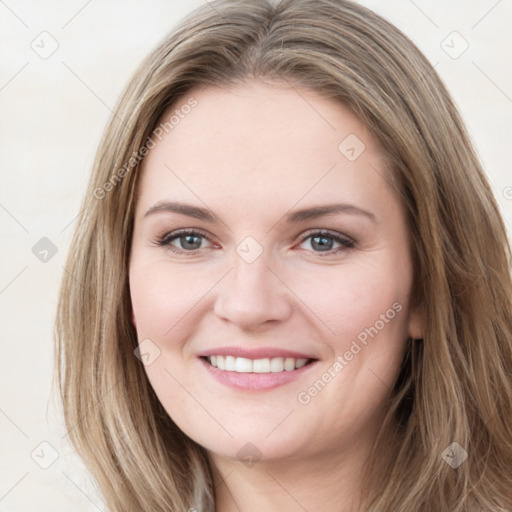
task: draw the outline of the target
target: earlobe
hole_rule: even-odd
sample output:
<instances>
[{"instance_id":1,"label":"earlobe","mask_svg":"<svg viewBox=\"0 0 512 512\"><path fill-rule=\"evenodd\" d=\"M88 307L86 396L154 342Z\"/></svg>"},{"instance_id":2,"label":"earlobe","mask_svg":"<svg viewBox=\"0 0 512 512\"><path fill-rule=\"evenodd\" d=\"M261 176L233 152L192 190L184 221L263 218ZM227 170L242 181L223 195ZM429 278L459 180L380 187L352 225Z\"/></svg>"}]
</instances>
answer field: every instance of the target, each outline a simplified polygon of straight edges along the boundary
<instances>
[{"instance_id":1,"label":"earlobe","mask_svg":"<svg viewBox=\"0 0 512 512\"><path fill-rule=\"evenodd\" d=\"M425 329L424 314L417 309L409 311L408 336L413 339L423 339L424 337Z\"/></svg>"}]
</instances>

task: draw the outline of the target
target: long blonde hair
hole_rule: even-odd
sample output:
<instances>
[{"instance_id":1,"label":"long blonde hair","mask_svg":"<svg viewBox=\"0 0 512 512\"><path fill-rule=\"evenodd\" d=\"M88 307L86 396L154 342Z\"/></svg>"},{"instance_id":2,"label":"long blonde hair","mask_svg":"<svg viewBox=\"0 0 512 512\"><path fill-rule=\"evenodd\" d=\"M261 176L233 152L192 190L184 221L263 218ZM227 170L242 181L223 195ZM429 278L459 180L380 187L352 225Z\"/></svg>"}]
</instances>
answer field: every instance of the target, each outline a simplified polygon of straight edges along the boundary
<instances>
[{"instance_id":1,"label":"long blonde hair","mask_svg":"<svg viewBox=\"0 0 512 512\"><path fill-rule=\"evenodd\" d=\"M103 135L64 272L56 323L59 381L69 436L101 488L110 511L214 511L215 499L212 476L205 450L179 430L160 405L134 352L139 342L130 319L131 309L127 275L139 168L157 123L166 109L198 86L229 86L257 78L285 81L292 87L308 88L348 106L379 140L390 162L390 172L408 213L414 263L413 299L426 317L424 339L411 342L389 400L389 412L381 432L394 428L391 444L387 440L385 462L373 463L383 454L383 439L378 439L369 466L369 512L460 512L474 509L493 511L512 502L512 293L510 248L498 207L455 106L435 70L406 36L373 12L348 0L217 0L194 11L146 58L127 86ZM455 470L440 455L455 441L468 452L468 459Z\"/></svg>"}]
</instances>

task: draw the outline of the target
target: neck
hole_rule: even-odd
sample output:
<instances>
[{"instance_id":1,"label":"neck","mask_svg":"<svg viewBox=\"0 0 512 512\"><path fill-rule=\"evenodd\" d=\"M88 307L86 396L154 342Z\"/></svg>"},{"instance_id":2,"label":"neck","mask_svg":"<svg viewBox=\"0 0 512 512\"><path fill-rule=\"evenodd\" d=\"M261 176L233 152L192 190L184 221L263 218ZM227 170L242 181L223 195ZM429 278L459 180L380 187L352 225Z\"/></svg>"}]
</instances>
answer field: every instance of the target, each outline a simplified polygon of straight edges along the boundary
<instances>
[{"instance_id":1,"label":"neck","mask_svg":"<svg viewBox=\"0 0 512 512\"><path fill-rule=\"evenodd\" d=\"M215 487L216 503L215 512L259 512L263 509L267 512L301 512L315 510L326 512L354 512L364 510L364 505L361 501L365 464L370 452L371 444L359 440L347 447L307 457L275 460L261 460L251 467L247 467L239 461L210 454Z\"/></svg>"}]
</instances>

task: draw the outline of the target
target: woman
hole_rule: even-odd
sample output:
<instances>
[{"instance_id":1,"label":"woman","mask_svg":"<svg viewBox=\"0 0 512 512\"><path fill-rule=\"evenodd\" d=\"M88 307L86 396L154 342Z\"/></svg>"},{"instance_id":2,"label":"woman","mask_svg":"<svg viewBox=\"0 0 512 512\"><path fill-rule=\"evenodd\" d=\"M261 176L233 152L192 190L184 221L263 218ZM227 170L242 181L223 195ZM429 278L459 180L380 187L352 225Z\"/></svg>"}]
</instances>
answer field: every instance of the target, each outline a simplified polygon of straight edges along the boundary
<instances>
[{"instance_id":1,"label":"woman","mask_svg":"<svg viewBox=\"0 0 512 512\"><path fill-rule=\"evenodd\" d=\"M512 431L509 420L512 401L512 328L510 250L498 208L453 102L434 70L409 39L375 13L347 0L285 0L275 3L222 0L198 9L150 54L132 78L102 139L65 274L56 322L62 396L70 437L101 487L110 511L334 510L339 511L496 511L512 507Z\"/></svg>"}]
</instances>

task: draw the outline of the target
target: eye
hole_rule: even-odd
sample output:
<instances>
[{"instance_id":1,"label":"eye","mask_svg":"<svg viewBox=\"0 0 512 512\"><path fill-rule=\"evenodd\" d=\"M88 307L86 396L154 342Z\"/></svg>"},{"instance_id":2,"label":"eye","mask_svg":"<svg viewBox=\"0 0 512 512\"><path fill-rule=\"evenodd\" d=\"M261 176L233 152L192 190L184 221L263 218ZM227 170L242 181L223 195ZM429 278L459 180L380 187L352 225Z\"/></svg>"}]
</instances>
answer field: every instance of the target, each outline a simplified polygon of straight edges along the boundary
<instances>
[{"instance_id":1,"label":"eye","mask_svg":"<svg viewBox=\"0 0 512 512\"><path fill-rule=\"evenodd\" d=\"M155 243L159 246L164 247L175 253L188 254L192 254L204 248L208 247L209 240L207 234L200 230L194 229L184 229L168 233L157 239ZM327 255L334 254L355 246L354 240L338 233L325 230L310 231L302 235L300 245L302 248Z\"/></svg>"},{"instance_id":2,"label":"eye","mask_svg":"<svg viewBox=\"0 0 512 512\"><path fill-rule=\"evenodd\" d=\"M166 234L157 240L156 244L160 246L165 247L174 252L181 253L192 253L204 248L207 246L208 240L206 234L198 230L184 229Z\"/></svg>"},{"instance_id":3,"label":"eye","mask_svg":"<svg viewBox=\"0 0 512 512\"><path fill-rule=\"evenodd\" d=\"M323 230L319 231L309 232L301 236L301 246L306 249L310 249L314 252L330 254L336 253L355 246L354 240L338 233Z\"/></svg>"}]
</instances>

